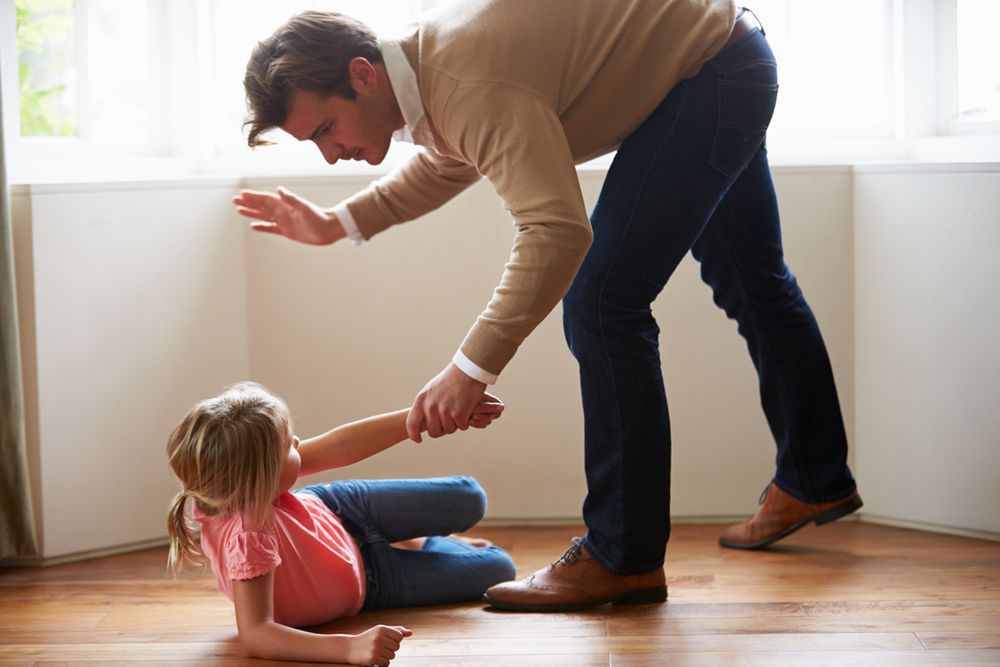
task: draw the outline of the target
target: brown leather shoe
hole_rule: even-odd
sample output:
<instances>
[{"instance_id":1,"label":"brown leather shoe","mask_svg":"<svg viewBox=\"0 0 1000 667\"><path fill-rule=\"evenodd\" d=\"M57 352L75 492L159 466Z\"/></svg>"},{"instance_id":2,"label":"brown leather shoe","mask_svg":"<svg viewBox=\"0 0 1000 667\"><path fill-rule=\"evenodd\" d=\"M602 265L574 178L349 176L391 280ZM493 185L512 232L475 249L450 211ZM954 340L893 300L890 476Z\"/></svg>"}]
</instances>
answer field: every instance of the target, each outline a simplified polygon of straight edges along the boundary
<instances>
[{"instance_id":1,"label":"brown leather shoe","mask_svg":"<svg viewBox=\"0 0 1000 667\"><path fill-rule=\"evenodd\" d=\"M622 604L636 604L662 602L668 597L663 569L640 575L621 576L610 573L595 561L582 545L580 538L573 538L571 547L554 563L521 580L505 582L490 587L484 595L484 600L494 607L503 610L548 612L581 610L609 603Z\"/></svg>"},{"instance_id":2,"label":"brown leather shoe","mask_svg":"<svg viewBox=\"0 0 1000 667\"><path fill-rule=\"evenodd\" d=\"M846 497L837 501L822 503L805 503L787 494L772 481L761 495L761 506L755 516L742 523L726 528L719 537L719 544L724 547L743 549L759 549L787 536L811 522L819 526L836 520L853 512L862 507L863 503L857 491Z\"/></svg>"}]
</instances>

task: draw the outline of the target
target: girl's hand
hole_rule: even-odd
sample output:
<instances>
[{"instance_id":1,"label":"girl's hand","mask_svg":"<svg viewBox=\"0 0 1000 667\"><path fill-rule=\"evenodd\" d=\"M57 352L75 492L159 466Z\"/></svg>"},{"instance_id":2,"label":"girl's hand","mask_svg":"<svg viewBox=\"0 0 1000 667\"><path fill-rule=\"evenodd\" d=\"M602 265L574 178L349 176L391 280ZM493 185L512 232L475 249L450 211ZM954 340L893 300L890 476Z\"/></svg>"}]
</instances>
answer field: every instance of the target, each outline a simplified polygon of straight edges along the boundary
<instances>
[{"instance_id":1,"label":"girl's hand","mask_svg":"<svg viewBox=\"0 0 1000 667\"><path fill-rule=\"evenodd\" d=\"M470 426L480 429L485 428L490 425L493 421L501 416L505 406L500 399L488 393L484 393L483 397L475 407L469 421Z\"/></svg>"},{"instance_id":2,"label":"girl's hand","mask_svg":"<svg viewBox=\"0 0 1000 667\"><path fill-rule=\"evenodd\" d=\"M386 667L394 657L400 646L401 641L406 637L411 636L413 632L401 626L392 626L378 625L354 637L352 643L349 654L349 660L352 664L361 665L374 665L380 667Z\"/></svg>"},{"instance_id":3,"label":"girl's hand","mask_svg":"<svg viewBox=\"0 0 1000 667\"><path fill-rule=\"evenodd\" d=\"M315 245L323 245L330 244L346 236L340 221L331 213L287 190L280 186L276 193L247 190L241 190L232 200L240 214L255 221L250 224L251 230L282 235L298 242Z\"/></svg>"}]
</instances>

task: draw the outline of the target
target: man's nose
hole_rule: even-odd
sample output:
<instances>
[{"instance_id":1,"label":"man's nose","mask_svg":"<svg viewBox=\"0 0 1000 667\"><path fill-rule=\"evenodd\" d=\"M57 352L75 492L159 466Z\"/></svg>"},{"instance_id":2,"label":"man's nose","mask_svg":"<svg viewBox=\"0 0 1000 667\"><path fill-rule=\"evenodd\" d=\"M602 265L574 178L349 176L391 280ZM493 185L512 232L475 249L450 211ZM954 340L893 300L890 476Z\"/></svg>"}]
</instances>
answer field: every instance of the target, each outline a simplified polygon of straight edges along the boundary
<instances>
[{"instance_id":1,"label":"man's nose","mask_svg":"<svg viewBox=\"0 0 1000 667\"><path fill-rule=\"evenodd\" d=\"M317 142L316 145L326 162L331 165L335 164L339 159L341 152L336 145L328 144L321 144Z\"/></svg>"}]
</instances>

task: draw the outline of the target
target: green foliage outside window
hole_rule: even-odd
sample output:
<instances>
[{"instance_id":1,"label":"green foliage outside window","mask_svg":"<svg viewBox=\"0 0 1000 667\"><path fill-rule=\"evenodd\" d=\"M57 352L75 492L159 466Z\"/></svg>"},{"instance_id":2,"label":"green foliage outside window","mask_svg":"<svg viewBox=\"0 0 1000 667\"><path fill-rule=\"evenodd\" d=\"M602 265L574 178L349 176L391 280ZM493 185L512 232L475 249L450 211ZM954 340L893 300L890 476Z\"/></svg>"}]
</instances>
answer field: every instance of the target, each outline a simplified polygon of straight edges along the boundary
<instances>
[{"instance_id":1,"label":"green foliage outside window","mask_svg":"<svg viewBox=\"0 0 1000 667\"><path fill-rule=\"evenodd\" d=\"M65 98L67 92L66 75L71 71L74 48L74 0L16 0L16 37L18 57L21 135L34 137L51 136L72 136L76 134L76 116Z\"/></svg>"}]
</instances>

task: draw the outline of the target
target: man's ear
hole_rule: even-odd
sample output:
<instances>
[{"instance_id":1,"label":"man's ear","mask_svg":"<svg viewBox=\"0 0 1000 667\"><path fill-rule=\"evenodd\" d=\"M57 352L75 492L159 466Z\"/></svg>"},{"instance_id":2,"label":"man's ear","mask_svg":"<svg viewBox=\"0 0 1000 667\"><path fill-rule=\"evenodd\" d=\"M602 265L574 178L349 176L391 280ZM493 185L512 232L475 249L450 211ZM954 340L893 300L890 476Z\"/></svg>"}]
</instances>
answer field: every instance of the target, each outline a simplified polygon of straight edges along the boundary
<instances>
[{"instance_id":1,"label":"man's ear","mask_svg":"<svg viewBox=\"0 0 1000 667\"><path fill-rule=\"evenodd\" d=\"M374 65L364 57L355 57L349 62L348 67L352 85L356 92L374 92L378 86L378 77L376 69Z\"/></svg>"}]
</instances>

